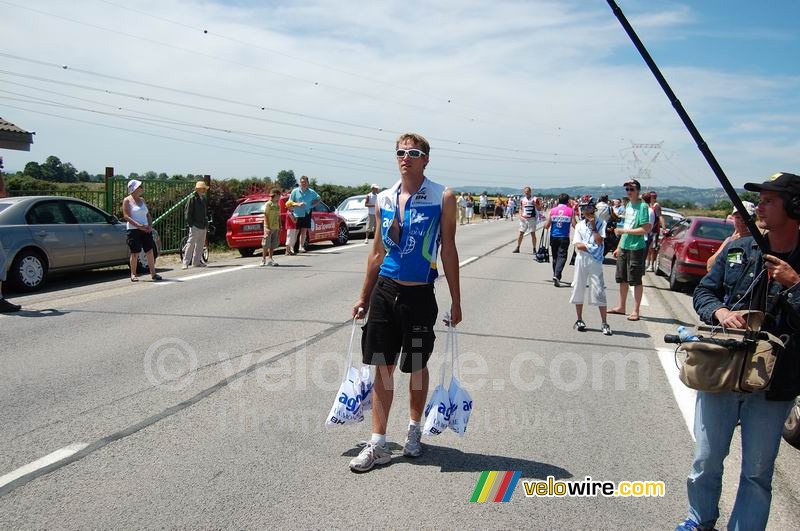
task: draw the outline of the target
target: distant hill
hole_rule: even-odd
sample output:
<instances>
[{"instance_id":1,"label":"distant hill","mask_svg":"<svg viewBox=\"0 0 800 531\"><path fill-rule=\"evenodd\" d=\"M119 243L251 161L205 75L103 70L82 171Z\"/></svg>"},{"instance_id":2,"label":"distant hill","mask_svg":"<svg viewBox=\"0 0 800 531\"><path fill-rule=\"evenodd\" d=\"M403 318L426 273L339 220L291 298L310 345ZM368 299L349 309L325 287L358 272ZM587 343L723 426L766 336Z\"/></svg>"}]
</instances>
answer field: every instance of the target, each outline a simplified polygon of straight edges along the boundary
<instances>
[{"instance_id":1,"label":"distant hill","mask_svg":"<svg viewBox=\"0 0 800 531\"><path fill-rule=\"evenodd\" d=\"M679 203L684 203L690 201L701 207L705 207L728 197L722 188L708 188L672 187L659 187L649 188L645 183L643 191L652 190L657 192L659 200L670 200ZM581 196L588 194L595 198L607 193L611 199L622 197L624 193L623 187L577 186L562 188L534 188L534 195L541 196L556 196L562 193L566 193L572 197ZM499 195L520 194L520 189L507 187L485 187L465 186L456 190L459 192L464 191L476 195L486 190L491 195ZM738 193L743 193L744 189L737 189Z\"/></svg>"}]
</instances>

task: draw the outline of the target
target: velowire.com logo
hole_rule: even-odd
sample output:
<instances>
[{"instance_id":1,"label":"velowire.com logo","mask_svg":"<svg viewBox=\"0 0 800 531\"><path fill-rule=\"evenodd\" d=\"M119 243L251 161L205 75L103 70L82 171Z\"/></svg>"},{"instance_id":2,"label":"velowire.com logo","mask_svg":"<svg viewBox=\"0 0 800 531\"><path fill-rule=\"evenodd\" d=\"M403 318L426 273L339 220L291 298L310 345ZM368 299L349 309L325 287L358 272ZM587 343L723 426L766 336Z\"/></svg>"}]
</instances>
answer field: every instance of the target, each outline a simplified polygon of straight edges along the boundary
<instances>
[{"instance_id":1,"label":"velowire.com logo","mask_svg":"<svg viewBox=\"0 0 800 531\"><path fill-rule=\"evenodd\" d=\"M480 476L471 498L469 502L509 502L521 475L521 471L483 471Z\"/></svg>"}]
</instances>

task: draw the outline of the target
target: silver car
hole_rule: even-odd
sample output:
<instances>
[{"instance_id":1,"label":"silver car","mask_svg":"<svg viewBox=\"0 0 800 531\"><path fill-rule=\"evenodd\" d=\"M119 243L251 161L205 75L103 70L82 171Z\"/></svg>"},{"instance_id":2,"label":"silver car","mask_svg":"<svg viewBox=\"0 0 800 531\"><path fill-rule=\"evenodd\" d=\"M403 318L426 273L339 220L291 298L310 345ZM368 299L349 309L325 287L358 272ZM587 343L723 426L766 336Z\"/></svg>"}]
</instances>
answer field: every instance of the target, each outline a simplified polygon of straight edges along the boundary
<instances>
[{"instance_id":1,"label":"silver car","mask_svg":"<svg viewBox=\"0 0 800 531\"><path fill-rule=\"evenodd\" d=\"M359 195L349 197L340 203L335 212L342 216L346 221L348 228L350 234L362 232L366 230L368 215L368 210L365 204L366 195Z\"/></svg>"},{"instance_id":2,"label":"silver car","mask_svg":"<svg viewBox=\"0 0 800 531\"><path fill-rule=\"evenodd\" d=\"M6 263L0 265L7 269L7 280L24 291L34 291L42 287L49 274L127 264L130 256L126 241L127 235L126 226L115 217L88 203L75 198L55 196L30 196L0 199L0 239L6 254ZM146 265L145 253L140 253L139 262L141 268ZM158 237L154 230L156 245L153 253L158 254Z\"/></svg>"}]
</instances>

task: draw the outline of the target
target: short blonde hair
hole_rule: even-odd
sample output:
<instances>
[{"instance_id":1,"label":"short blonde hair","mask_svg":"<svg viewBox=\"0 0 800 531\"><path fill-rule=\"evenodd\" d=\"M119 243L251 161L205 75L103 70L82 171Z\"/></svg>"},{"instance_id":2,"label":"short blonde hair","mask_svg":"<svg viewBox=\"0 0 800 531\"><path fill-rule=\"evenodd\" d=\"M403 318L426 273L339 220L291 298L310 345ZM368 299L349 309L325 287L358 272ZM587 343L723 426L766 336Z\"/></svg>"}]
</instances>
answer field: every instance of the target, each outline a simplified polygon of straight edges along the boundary
<instances>
[{"instance_id":1,"label":"short blonde hair","mask_svg":"<svg viewBox=\"0 0 800 531\"><path fill-rule=\"evenodd\" d=\"M430 144L423 136L416 133L404 133L397 138L396 145L396 149L398 148L400 143L409 140L415 143L426 155L430 155Z\"/></svg>"}]
</instances>

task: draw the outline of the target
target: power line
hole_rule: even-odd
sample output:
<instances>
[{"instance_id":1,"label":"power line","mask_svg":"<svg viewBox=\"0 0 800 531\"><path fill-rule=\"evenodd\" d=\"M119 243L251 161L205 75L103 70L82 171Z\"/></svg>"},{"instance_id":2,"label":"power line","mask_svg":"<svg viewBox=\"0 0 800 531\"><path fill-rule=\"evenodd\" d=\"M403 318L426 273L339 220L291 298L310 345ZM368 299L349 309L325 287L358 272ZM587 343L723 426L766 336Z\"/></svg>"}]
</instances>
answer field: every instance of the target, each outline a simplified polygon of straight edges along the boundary
<instances>
[{"instance_id":1,"label":"power line","mask_svg":"<svg viewBox=\"0 0 800 531\"><path fill-rule=\"evenodd\" d=\"M116 28L109 28L26 6L21 5L5 0L0 0L1 3L47 16L100 30L114 34L178 50L182 52L203 57L252 69L310 84L315 87L321 86L360 96L378 101L382 101L431 113L448 115L472 122L478 121L474 118L461 116L457 114L442 111L408 103L400 100L394 100L334 85L308 79L290 74L276 71L230 59L209 54L191 49L122 31Z\"/></svg>"},{"instance_id":2,"label":"power line","mask_svg":"<svg viewBox=\"0 0 800 531\"><path fill-rule=\"evenodd\" d=\"M41 77L17 73L0 69L0 73L87 90L134 99L140 101L153 102L190 109L254 120L346 136L385 143L383 139L336 130L324 129L260 117L226 111L147 96L133 94ZM585 165L614 165L617 163L606 163L594 160L549 160L525 158L503 157L487 153L446 148L437 148L437 150L471 156L462 158L477 161L488 161L524 163L566 164ZM333 122L342 124L351 125L343 122ZM191 96L195 93L188 92ZM225 131L231 131L227 127ZM257 133L247 133L255 135Z\"/></svg>"}]
</instances>

